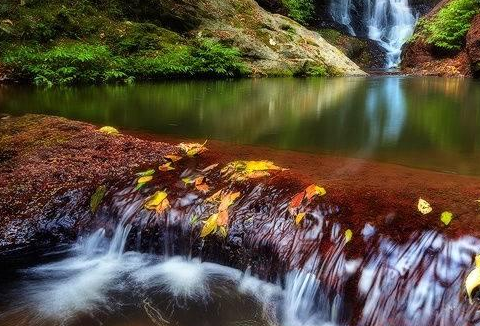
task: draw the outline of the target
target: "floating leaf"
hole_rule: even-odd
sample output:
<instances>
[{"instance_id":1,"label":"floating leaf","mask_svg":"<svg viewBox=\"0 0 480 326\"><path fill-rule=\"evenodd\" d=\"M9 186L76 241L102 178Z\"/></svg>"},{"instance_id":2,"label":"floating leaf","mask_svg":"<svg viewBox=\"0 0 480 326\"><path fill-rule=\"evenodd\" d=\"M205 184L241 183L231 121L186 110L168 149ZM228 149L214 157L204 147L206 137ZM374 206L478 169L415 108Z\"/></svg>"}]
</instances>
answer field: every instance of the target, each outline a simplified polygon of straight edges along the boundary
<instances>
[{"instance_id":1,"label":"floating leaf","mask_svg":"<svg viewBox=\"0 0 480 326\"><path fill-rule=\"evenodd\" d=\"M446 211L442 213L440 219L446 226L448 226L453 218L453 214L450 212Z\"/></svg>"},{"instance_id":2,"label":"floating leaf","mask_svg":"<svg viewBox=\"0 0 480 326\"><path fill-rule=\"evenodd\" d=\"M472 294L474 290L479 288L480 284L480 255L475 256L475 267L468 275L465 281L465 285L466 291L471 305L473 303L472 298Z\"/></svg>"},{"instance_id":3,"label":"floating leaf","mask_svg":"<svg viewBox=\"0 0 480 326\"><path fill-rule=\"evenodd\" d=\"M225 226L221 226L219 229L219 232L222 237L226 238L228 234L227 231L226 227Z\"/></svg>"},{"instance_id":4,"label":"floating leaf","mask_svg":"<svg viewBox=\"0 0 480 326\"><path fill-rule=\"evenodd\" d=\"M172 161L170 162L174 163L182 159L182 157L181 156L173 155L166 155L163 157L167 160Z\"/></svg>"},{"instance_id":5,"label":"floating leaf","mask_svg":"<svg viewBox=\"0 0 480 326\"><path fill-rule=\"evenodd\" d=\"M140 177L146 176L150 176L154 174L155 172L155 170L153 169L148 169L150 170L143 171L136 174L138 176L142 176Z\"/></svg>"},{"instance_id":6,"label":"floating leaf","mask_svg":"<svg viewBox=\"0 0 480 326\"><path fill-rule=\"evenodd\" d=\"M210 171L217 167L219 164L217 163L215 164L210 165L203 169L199 170L200 172L205 173Z\"/></svg>"},{"instance_id":7,"label":"floating leaf","mask_svg":"<svg viewBox=\"0 0 480 326\"><path fill-rule=\"evenodd\" d=\"M90 208L92 213L95 213L97 210L106 192L106 187L103 185L102 185L98 187L94 193L91 197L90 202Z\"/></svg>"},{"instance_id":8,"label":"floating leaf","mask_svg":"<svg viewBox=\"0 0 480 326\"><path fill-rule=\"evenodd\" d=\"M207 151L207 149L204 145L208 142L206 140L203 144L195 143L180 143L180 144L176 146L179 147L187 156L192 157L200 154L206 151Z\"/></svg>"},{"instance_id":9,"label":"floating leaf","mask_svg":"<svg viewBox=\"0 0 480 326\"><path fill-rule=\"evenodd\" d=\"M345 240L345 244L346 243L350 242L353 236L353 233L351 229L347 229L345 232L344 236Z\"/></svg>"},{"instance_id":10,"label":"floating leaf","mask_svg":"<svg viewBox=\"0 0 480 326\"><path fill-rule=\"evenodd\" d=\"M432 210L432 208L430 204L426 201L424 199L420 198L417 205L418 209L421 213L425 215L431 212Z\"/></svg>"},{"instance_id":11,"label":"floating leaf","mask_svg":"<svg viewBox=\"0 0 480 326\"><path fill-rule=\"evenodd\" d=\"M300 212L302 213L298 213L295 218L295 222L297 225L301 223L305 217L306 215L306 213L304 212Z\"/></svg>"},{"instance_id":12,"label":"floating leaf","mask_svg":"<svg viewBox=\"0 0 480 326\"><path fill-rule=\"evenodd\" d=\"M148 198L144 206L146 209L151 210L155 210L159 213L170 207L169 202L167 198L167 193L163 191L158 191Z\"/></svg>"},{"instance_id":13,"label":"floating leaf","mask_svg":"<svg viewBox=\"0 0 480 326\"><path fill-rule=\"evenodd\" d=\"M218 209L220 212L225 210L228 209L229 206L232 205L235 200L240 196L240 192L237 192L233 193L229 193L225 195L222 197L220 205Z\"/></svg>"},{"instance_id":14,"label":"floating leaf","mask_svg":"<svg viewBox=\"0 0 480 326\"><path fill-rule=\"evenodd\" d=\"M212 215L206 220L201 232L200 237L205 237L212 233L216 231L217 227L217 223L218 215L217 213Z\"/></svg>"},{"instance_id":15,"label":"floating leaf","mask_svg":"<svg viewBox=\"0 0 480 326\"><path fill-rule=\"evenodd\" d=\"M312 184L305 189L305 194L307 199L310 200L315 196L318 195L318 196L322 196L326 194L326 190L324 188L314 184Z\"/></svg>"},{"instance_id":16,"label":"floating leaf","mask_svg":"<svg viewBox=\"0 0 480 326\"><path fill-rule=\"evenodd\" d=\"M113 135L118 135L119 133L119 132L116 128L109 126L105 126L101 128L100 127L99 131L106 134Z\"/></svg>"},{"instance_id":17,"label":"floating leaf","mask_svg":"<svg viewBox=\"0 0 480 326\"><path fill-rule=\"evenodd\" d=\"M175 168L171 166L172 162L168 162L162 165L160 165L158 169L163 172L170 171L170 170L174 170Z\"/></svg>"}]
</instances>

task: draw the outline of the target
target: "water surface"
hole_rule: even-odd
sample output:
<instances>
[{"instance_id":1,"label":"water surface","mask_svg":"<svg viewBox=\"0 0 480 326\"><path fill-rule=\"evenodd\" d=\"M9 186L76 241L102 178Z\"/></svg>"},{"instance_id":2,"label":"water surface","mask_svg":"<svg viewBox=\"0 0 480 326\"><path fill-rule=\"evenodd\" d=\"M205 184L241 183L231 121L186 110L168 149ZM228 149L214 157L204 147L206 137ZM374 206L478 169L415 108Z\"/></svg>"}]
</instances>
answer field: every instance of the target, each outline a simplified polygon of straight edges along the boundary
<instances>
[{"instance_id":1,"label":"water surface","mask_svg":"<svg viewBox=\"0 0 480 326\"><path fill-rule=\"evenodd\" d=\"M370 78L290 79L253 79L234 81L188 81L122 86L40 89L11 86L0 88L0 112L17 115L25 113L42 113L63 116L68 118L145 132L189 138L215 139L233 143L263 145L276 148L374 159L394 163L454 173L480 175L480 166L476 163L480 157L480 91L480 82L456 79L394 77Z\"/></svg>"}]
</instances>

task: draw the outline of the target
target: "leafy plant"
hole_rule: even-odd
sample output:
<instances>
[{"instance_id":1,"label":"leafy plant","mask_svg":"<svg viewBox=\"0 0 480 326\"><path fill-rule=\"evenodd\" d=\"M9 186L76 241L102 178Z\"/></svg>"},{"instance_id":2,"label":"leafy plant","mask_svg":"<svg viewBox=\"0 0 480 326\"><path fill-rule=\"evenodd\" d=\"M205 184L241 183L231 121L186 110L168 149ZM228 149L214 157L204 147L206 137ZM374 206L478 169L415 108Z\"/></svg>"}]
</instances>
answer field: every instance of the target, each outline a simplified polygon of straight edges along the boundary
<instances>
[{"instance_id":1,"label":"leafy plant","mask_svg":"<svg viewBox=\"0 0 480 326\"><path fill-rule=\"evenodd\" d=\"M315 7L312 0L282 0L283 4L287 8L289 16L293 19L301 23L307 23L313 16Z\"/></svg>"},{"instance_id":2,"label":"leafy plant","mask_svg":"<svg viewBox=\"0 0 480 326\"><path fill-rule=\"evenodd\" d=\"M469 29L473 18L476 14L480 12L480 2L477 0L453 0L439 11L431 20L421 20L418 26L421 34L425 36L426 42L440 48L448 50L459 50L463 45L465 36Z\"/></svg>"}]
</instances>

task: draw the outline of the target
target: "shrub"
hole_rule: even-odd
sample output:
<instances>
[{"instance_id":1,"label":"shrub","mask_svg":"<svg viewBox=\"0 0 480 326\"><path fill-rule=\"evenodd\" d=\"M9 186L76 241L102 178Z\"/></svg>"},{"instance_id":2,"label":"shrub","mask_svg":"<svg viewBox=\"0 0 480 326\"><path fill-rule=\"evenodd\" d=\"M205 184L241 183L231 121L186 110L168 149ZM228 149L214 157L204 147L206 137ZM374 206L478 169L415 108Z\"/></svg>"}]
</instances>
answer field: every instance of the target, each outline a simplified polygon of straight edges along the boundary
<instances>
[{"instance_id":1,"label":"shrub","mask_svg":"<svg viewBox=\"0 0 480 326\"><path fill-rule=\"evenodd\" d=\"M6 53L3 59L4 63L9 67L22 79L31 81L37 85L43 85L47 86L56 85L66 85L82 83L87 83L92 84L97 83L117 81L125 81L129 80L129 76L124 72L125 59L113 56L106 46L85 44L73 42L74 43L63 44L57 45L46 51L41 47L29 46L31 47L23 46L16 47Z\"/></svg>"},{"instance_id":2,"label":"shrub","mask_svg":"<svg viewBox=\"0 0 480 326\"><path fill-rule=\"evenodd\" d=\"M440 48L448 50L459 50L463 45L465 36L469 29L473 18L476 14L480 12L480 2L477 0L453 0L439 11L431 20L420 20L419 25L420 33L425 36L426 42Z\"/></svg>"},{"instance_id":3,"label":"shrub","mask_svg":"<svg viewBox=\"0 0 480 326\"><path fill-rule=\"evenodd\" d=\"M295 20L301 23L307 23L313 16L315 7L312 0L282 0L283 4L287 9L290 17Z\"/></svg>"}]
</instances>

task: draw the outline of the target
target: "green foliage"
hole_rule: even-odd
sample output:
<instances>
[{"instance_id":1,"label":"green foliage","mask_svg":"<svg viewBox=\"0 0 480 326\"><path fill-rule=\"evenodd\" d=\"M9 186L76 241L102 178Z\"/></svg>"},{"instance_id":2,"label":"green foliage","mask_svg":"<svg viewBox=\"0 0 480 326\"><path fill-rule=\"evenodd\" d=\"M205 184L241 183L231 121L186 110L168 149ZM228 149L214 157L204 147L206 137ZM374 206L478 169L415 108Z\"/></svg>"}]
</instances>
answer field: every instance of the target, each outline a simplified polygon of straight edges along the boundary
<instances>
[{"instance_id":1,"label":"green foliage","mask_svg":"<svg viewBox=\"0 0 480 326\"><path fill-rule=\"evenodd\" d=\"M314 4L312 0L282 0L282 2L287 9L290 17L297 21L301 23L307 23L313 16L315 8Z\"/></svg>"},{"instance_id":2,"label":"green foliage","mask_svg":"<svg viewBox=\"0 0 480 326\"><path fill-rule=\"evenodd\" d=\"M425 36L426 42L440 48L448 50L457 50L463 47L465 36L469 29L473 18L476 14L480 12L480 2L477 0L453 0L440 10L432 19L428 20L423 19L419 21L418 27L421 35Z\"/></svg>"},{"instance_id":3,"label":"green foliage","mask_svg":"<svg viewBox=\"0 0 480 326\"><path fill-rule=\"evenodd\" d=\"M91 45L75 42L55 46L48 50L45 50L38 46L22 46L16 47L6 53L3 59L4 63L15 71L19 78L31 81L37 85L50 86L55 85L68 85L80 83L87 83L91 84L107 82L122 81L128 81L129 77L124 71L125 60L119 57L115 57L106 46L98 45Z\"/></svg>"}]
</instances>

